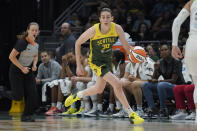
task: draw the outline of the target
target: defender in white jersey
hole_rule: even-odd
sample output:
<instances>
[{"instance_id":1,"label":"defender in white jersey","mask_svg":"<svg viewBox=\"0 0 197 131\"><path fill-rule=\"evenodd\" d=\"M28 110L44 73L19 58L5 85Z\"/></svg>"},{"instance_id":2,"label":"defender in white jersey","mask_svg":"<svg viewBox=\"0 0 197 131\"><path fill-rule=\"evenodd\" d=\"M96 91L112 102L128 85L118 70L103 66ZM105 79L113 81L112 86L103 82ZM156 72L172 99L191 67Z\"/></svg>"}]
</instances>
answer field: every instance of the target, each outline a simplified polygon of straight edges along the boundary
<instances>
[{"instance_id":1,"label":"defender in white jersey","mask_svg":"<svg viewBox=\"0 0 197 131\"><path fill-rule=\"evenodd\" d=\"M176 18L174 20L172 28L172 56L175 58L182 58L182 55L180 50L178 46L178 38L180 30L180 27L185 20L186 20L189 15L190 17L190 28L189 37L187 40L186 44L185 61L187 68L189 72L192 76L193 81L196 86L197 84L197 69L196 71L197 64L197 33L197 0L190 0L190 1L186 3L184 7L180 12ZM194 101L196 109L196 113L197 111L197 88L195 88L193 96L194 96ZM195 122L197 123L197 114Z\"/></svg>"}]
</instances>

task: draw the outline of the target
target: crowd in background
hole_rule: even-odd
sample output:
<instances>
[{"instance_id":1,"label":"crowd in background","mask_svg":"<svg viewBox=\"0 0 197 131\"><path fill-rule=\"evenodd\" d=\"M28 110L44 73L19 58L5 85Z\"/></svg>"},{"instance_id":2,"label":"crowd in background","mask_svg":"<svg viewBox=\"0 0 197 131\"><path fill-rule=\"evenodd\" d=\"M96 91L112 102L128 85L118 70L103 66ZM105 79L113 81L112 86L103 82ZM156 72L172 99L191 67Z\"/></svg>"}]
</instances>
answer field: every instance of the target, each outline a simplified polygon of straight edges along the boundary
<instances>
[{"instance_id":1,"label":"crowd in background","mask_svg":"<svg viewBox=\"0 0 197 131\"><path fill-rule=\"evenodd\" d=\"M92 0L86 0L86 5L82 8L80 12L74 12L66 22L61 24L61 33L58 37L59 45L53 53L45 50L40 52L41 62L38 69L36 80L38 92L40 93L40 107L51 104L50 109L45 110L45 115L52 115L60 113L64 115L84 113L89 116L95 116L99 114L103 116L111 114L115 117L126 117L123 108L113 94L113 90L109 87L102 95L92 96L89 98L83 98L83 102L72 104L70 108L65 109L63 105L64 99L66 97L71 93L86 88L95 83L95 77L93 73L89 68L87 63L88 49L84 47L82 53L84 57L82 61L84 68L88 73L82 77L76 77L76 64L74 50L76 40L82 32L94 24L98 22L98 10L102 7L110 5L115 23L120 24L131 37L133 41L171 40L171 29L173 20L182 7L185 1L157 0L106 0L108 1L100 0L96 1ZM185 108L185 110L180 119L194 119L194 109L193 99L187 99L189 108L186 108L185 106L176 105L177 88L176 85L189 85L192 83L192 79L186 80L182 80L182 66L183 62L179 61L174 65L170 62L174 61L170 54L171 50L167 43L164 43L161 47L157 46L156 47L161 49L155 51L151 44L145 46L148 56L151 60L138 66L130 61L127 65L123 61L125 57L123 53L114 51L113 57L114 57L112 72L117 73L117 68L123 68L118 74L120 78L128 79L130 83L125 84L125 91L132 107L143 117L156 117L157 114L161 117L169 117L169 115L175 115L179 114L178 110ZM153 89L148 89L152 91L154 99L147 98L152 94L146 90L147 83L159 83L165 79L170 80L167 84L171 84L170 88L176 88L170 91L171 95L162 94L161 92L169 89L162 89L162 83L158 92ZM184 43L188 35L188 24L184 24L181 29L179 40ZM167 74L166 74L160 70L169 66L176 66ZM155 65L159 62L166 60L161 67ZM161 71L159 72L159 76L155 77L154 74L156 69ZM176 75L180 78L174 79L173 75ZM158 80L154 82L150 81L153 78ZM188 92L192 92L193 88L186 92L190 95ZM160 79L157 78L161 75L165 75ZM171 99L167 101L168 95ZM178 119L175 116L171 119ZM129 77L130 75L134 75L134 77ZM175 108L175 104L177 108L177 113ZM189 114L185 114L187 110ZM147 71L147 74L142 74ZM155 100L156 104L153 104Z\"/></svg>"},{"instance_id":2,"label":"crowd in background","mask_svg":"<svg viewBox=\"0 0 197 131\"><path fill-rule=\"evenodd\" d=\"M96 1L90 0L86 0L86 4L84 8L82 8L80 12L73 12L67 22L70 23L75 34L75 30L80 31L76 29L82 28L80 29L84 30L98 22L98 10L102 7L108 7L109 4L112 11L114 18L114 22L121 25L125 31L125 32L129 33L134 41L149 40L171 40L171 28L173 19L178 13L184 5L185 1L183 0L179 1L173 0L174 1L168 0L147 0L149 1L143 0L107 0L109 1L102 0ZM188 35L188 26L187 22L182 26L179 40L185 41ZM80 35L76 31L76 38Z\"/></svg>"}]
</instances>

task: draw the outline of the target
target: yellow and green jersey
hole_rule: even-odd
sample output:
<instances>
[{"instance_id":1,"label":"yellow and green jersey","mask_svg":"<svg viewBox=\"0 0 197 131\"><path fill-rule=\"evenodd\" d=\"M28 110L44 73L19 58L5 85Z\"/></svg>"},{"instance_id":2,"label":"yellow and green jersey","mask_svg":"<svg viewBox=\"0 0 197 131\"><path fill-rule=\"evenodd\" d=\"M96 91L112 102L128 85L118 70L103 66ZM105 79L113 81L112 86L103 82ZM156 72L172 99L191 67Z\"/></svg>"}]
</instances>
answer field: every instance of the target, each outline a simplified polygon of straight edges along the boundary
<instances>
[{"instance_id":1,"label":"yellow and green jersey","mask_svg":"<svg viewBox=\"0 0 197 131\"><path fill-rule=\"evenodd\" d=\"M111 22L111 26L109 32L105 34L102 34L99 27L100 25L100 23L94 25L95 30L95 34L93 38L90 39L90 49L89 62L90 66L93 70L93 72L95 68L97 71L99 67L100 68L103 66L111 66L112 58L112 45L117 41L118 37L118 35L115 28L115 23ZM99 73L96 75L99 76Z\"/></svg>"}]
</instances>

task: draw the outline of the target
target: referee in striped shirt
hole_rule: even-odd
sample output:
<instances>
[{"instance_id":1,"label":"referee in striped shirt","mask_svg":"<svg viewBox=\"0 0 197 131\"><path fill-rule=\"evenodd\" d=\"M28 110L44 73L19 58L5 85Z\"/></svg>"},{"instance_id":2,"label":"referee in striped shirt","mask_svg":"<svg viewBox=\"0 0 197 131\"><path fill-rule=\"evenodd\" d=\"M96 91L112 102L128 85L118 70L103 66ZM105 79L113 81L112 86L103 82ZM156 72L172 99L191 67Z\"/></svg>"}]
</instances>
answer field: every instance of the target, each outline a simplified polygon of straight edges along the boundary
<instances>
[{"instance_id":1,"label":"referee in striped shirt","mask_svg":"<svg viewBox=\"0 0 197 131\"><path fill-rule=\"evenodd\" d=\"M33 117L32 116L34 112L37 105L37 97L36 84L35 77L33 73L33 72L37 70L38 54L38 44L34 41L37 36L39 32L39 25L35 22L31 22L28 26L26 31L25 34L21 35L19 39L11 52L9 56L9 58L12 62L10 67L9 74L10 83L12 92L13 100L17 101L21 101L24 96L25 100L25 108L21 118L21 121L28 122L33 122L35 121Z\"/></svg>"}]
</instances>

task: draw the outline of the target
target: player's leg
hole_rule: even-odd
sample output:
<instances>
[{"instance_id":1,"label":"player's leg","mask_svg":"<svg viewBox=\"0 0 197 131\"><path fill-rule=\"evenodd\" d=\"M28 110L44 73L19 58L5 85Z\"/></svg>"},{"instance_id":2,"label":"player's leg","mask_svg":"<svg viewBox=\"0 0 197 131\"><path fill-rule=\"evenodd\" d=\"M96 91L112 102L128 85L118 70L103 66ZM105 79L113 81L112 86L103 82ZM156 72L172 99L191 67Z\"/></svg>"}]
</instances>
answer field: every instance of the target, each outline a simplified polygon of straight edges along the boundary
<instances>
[{"instance_id":1,"label":"player's leg","mask_svg":"<svg viewBox=\"0 0 197 131\"><path fill-rule=\"evenodd\" d=\"M79 100L85 96L89 96L102 93L105 87L106 83L106 82L103 78L99 77L98 76L96 82L95 86L94 86L90 88L88 88L84 90L80 91L76 94L73 94L68 97L65 102L65 106L67 107L71 105L72 103L77 101L78 100Z\"/></svg>"},{"instance_id":2,"label":"player's leg","mask_svg":"<svg viewBox=\"0 0 197 131\"><path fill-rule=\"evenodd\" d=\"M131 123L136 124L140 124L144 122L144 119L143 119L136 114L131 108L129 104L123 91L122 84L120 80L113 74L110 72L109 72L105 74L103 78L105 80L111 84L114 90L114 92L116 96L122 104L123 105L125 109L127 109Z\"/></svg>"}]
</instances>

